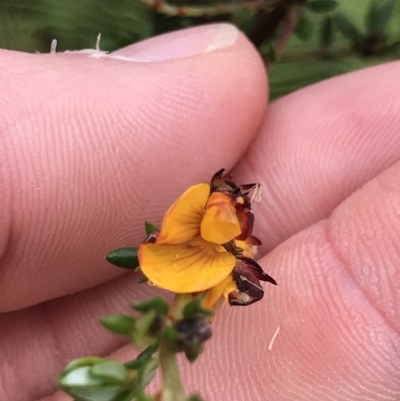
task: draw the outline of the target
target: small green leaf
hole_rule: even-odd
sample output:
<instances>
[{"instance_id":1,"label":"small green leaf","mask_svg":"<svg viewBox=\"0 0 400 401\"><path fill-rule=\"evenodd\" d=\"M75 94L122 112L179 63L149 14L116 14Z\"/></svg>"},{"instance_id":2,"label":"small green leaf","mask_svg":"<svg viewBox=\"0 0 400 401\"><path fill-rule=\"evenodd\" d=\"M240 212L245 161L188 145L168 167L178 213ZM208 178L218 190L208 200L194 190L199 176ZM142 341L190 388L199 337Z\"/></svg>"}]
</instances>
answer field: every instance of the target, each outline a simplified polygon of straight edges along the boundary
<instances>
[{"instance_id":1,"label":"small green leaf","mask_svg":"<svg viewBox=\"0 0 400 401\"><path fill-rule=\"evenodd\" d=\"M331 16L327 17L323 20L320 35L320 43L323 48L331 48L333 43L333 20Z\"/></svg>"},{"instance_id":2,"label":"small green leaf","mask_svg":"<svg viewBox=\"0 0 400 401\"><path fill-rule=\"evenodd\" d=\"M167 315L169 312L169 304L163 299L159 297L155 297L151 299L146 301L140 302L133 302L132 304L132 308L138 311L146 313L147 312L151 311L155 311L160 314L163 315Z\"/></svg>"},{"instance_id":3,"label":"small green leaf","mask_svg":"<svg viewBox=\"0 0 400 401\"><path fill-rule=\"evenodd\" d=\"M175 352L181 352L182 348L178 345L179 335L177 331L172 327L168 326L170 327L165 327L165 328L162 333L162 336L163 340L168 347Z\"/></svg>"},{"instance_id":4,"label":"small green leaf","mask_svg":"<svg viewBox=\"0 0 400 401\"><path fill-rule=\"evenodd\" d=\"M126 367L121 363L117 361L111 360L107 360L103 362L93 365L90 370L91 374L95 377L111 383L116 384L114 383L126 384L128 379Z\"/></svg>"},{"instance_id":5,"label":"small green leaf","mask_svg":"<svg viewBox=\"0 0 400 401\"><path fill-rule=\"evenodd\" d=\"M158 366L158 362L155 358L151 358L145 362L142 367L138 372L138 380L142 388L145 388L153 379L154 378L159 365Z\"/></svg>"},{"instance_id":6,"label":"small green leaf","mask_svg":"<svg viewBox=\"0 0 400 401\"><path fill-rule=\"evenodd\" d=\"M79 367L86 366L91 366L97 363L99 363L107 359L99 357L94 357L90 356L92 357L86 357L73 360L67 364L62 373L63 374L64 374Z\"/></svg>"},{"instance_id":7,"label":"small green leaf","mask_svg":"<svg viewBox=\"0 0 400 401\"><path fill-rule=\"evenodd\" d=\"M128 369L132 369L137 370L141 369L149 359L151 359L153 355L157 350L159 346L159 342L153 342L155 343L149 345L143 352L138 355L136 359L126 362L125 365Z\"/></svg>"},{"instance_id":8,"label":"small green leaf","mask_svg":"<svg viewBox=\"0 0 400 401\"><path fill-rule=\"evenodd\" d=\"M143 351L137 356L137 360L140 360L145 361L151 358L153 354L157 351L159 347L159 343L158 342L154 342L156 343L151 344Z\"/></svg>"},{"instance_id":9,"label":"small green leaf","mask_svg":"<svg viewBox=\"0 0 400 401\"><path fill-rule=\"evenodd\" d=\"M196 315L201 314L207 316L213 316L214 312L210 310L203 308L202 303L204 296L199 296L201 297L196 297L186 304L183 310L183 318L186 319L194 317Z\"/></svg>"},{"instance_id":10,"label":"small green leaf","mask_svg":"<svg viewBox=\"0 0 400 401\"><path fill-rule=\"evenodd\" d=\"M131 339L135 346L140 347L147 345L152 340L149 335L149 331L152 325L157 317L157 311L151 310L140 317L135 320L135 326L133 332L132 330Z\"/></svg>"},{"instance_id":11,"label":"small green leaf","mask_svg":"<svg viewBox=\"0 0 400 401\"><path fill-rule=\"evenodd\" d=\"M311 23L310 19L303 15L300 19L295 29L295 33L299 39L303 40L301 41L306 41L310 39L312 35L313 29L312 23Z\"/></svg>"},{"instance_id":12,"label":"small green leaf","mask_svg":"<svg viewBox=\"0 0 400 401\"><path fill-rule=\"evenodd\" d=\"M371 0L370 2L370 6L367 12L365 22L367 32L374 32L375 30L375 15L377 7L377 5L376 0Z\"/></svg>"},{"instance_id":13,"label":"small green leaf","mask_svg":"<svg viewBox=\"0 0 400 401\"><path fill-rule=\"evenodd\" d=\"M383 51L383 54L390 54L394 52L397 52L400 48L400 40L397 41L392 43L386 46Z\"/></svg>"},{"instance_id":14,"label":"small green leaf","mask_svg":"<svg viewBox=\"0 0 400 401\"><path fill-rule=\"evenodd\" d=\"M130 336L134 328L135 319L127 315L113 315L109 316L102 317L100 321L103 326L109 330L118 334Z\"/></svg>"},{"instance_id":15,"label":"small green leaf","mask_svg":"<svg viewBox=\"0 0 400 401\"><path fill-rule=\"evenodd\" d=\"M142 275L142 278L141 276L138 282L140 283L144 283L149 281L149 280L146 276Z\"/></svg>"},{"instance_id":16,"label":"small green leaf","mask_svg":"<svg viewBox=\"0 0 400 401\"><path fill-rule=\"evenodd\" d=\"M155 399L154 398L147 395L143 393L139 393L141 394L137 394L136 397L135 401L155 401Z\"/></svg>"},{"instance_id":17,"label":"small green leaf","mask_svg":"<svg viewBox=\"0 0 400 401\"><path fill-rule=\"evenodd\" d=\"M196 394L189 396L190 397L186 400L189 401L204 401L199 395Z\"/></svg>"},{"instance_id":18,"label":"small green leaf","mask_svg":"<svg viewBox=\"0 0 400 401\"><path fill-rule=\"evenodd\" d=\"M204 346L202 345L198 345L198 346L191 348L186 349L185 351L185 355L189 362L193 363L200 355L203 351L204 350Z\"/></svg>"},{"instance_id":19,"label":"small green leaf","mask_svg":"<svg viewBox=\"0 0 400 401\"><path fill-rule=\"evenodd\" d=\"M138 270L139 266L138 253L138 248L134 247L130 248L120 248L113 251L107 254L106 258L108 262L116 266L126 269Z\"/></svg>"},{"instance_id":20,"label":"small green leaf","mask_svg":"<svg viewBox=\"0 0 400 401\"><path fill-rule=\"evenodd\" d=\"M384 33L388 23L393 14L394 9L396 2L395 0L385 0L387 1L377 3L376 1L372 1L370 8L367 14L366 22L367 32L371 34Z\"/></svg>"},{"instance_id":21,"label":"small green leaf","mask_svg":"<svg viewBox=\"0 0 400 401\"><path fill-rule=\"evenodd\" d=\"M133 391L129 391L129 390L120 394L115 398L111 401L137 401L139 400L138 396L137 391L135 388Z\"/></svg>"},{"instance_id":22,"label":"small green leaf","mask_svg":"<svg viewBox=\"0 0 400 401\"><path fill-rule=\"evenodd\" d=\"M156 226L149 222L145 222L145 231L147 235L149 235L155 232L159 232L159 230Z\"/></svg>"},{"instance_id":23,"label":"small green leaf","mask_svg":"<svg viewBox=\"0 0 400 401\"><path fill-rule=\"evenodd\" d=\"M122 393L126 390L125 384L118 381L114 383L107 379L100 378L93 375L91 371L94 366L82 366L61 374L58 378L58 385L67 393L80 401L110 401L114 400L116 396Z\"/></svg>"},{"instance_id":24,"label":"small green leaf","mask_svg":"<svg viewBox=\"0 0 400 401\"><path fill-rule=\"evenodd\" d=\"M334 0L312 0L307 3L308 8L312 11L318 13L328 13L334 11L335 11L338 6L338 2Z\"/></svg>"},{"instance_id":25,"label":"small green leaf","mask_svg":"<svg viewBox=\"0 0 400 401\"><path fill-rule=\"evenodd\" d=\"M348 39L355 43L358 43L362 37L361 33L359 30L352 21L350 21L348 17L344 14L340 12L338 12L333 16L333 20L335 24L335 25L343 36Z\"/></svg>"},{"instance_id":26,"label":"small green leaf","mask_svg":"<svg viewBox=\"0 0 400 401\"><path fill-rule=\"evenodd\" d=\"M268 60L272 63L276 61L277 59L277 54L275 46L276 45L272 42L270 42L267 47L266 55Z\"/></svg>"},{"instance_id":27,"label":"small green leaf","mask_svg":"<svg viewBox=\"0 0 400 401\"><path fill-rule=\"evenodd\" d=\"M146 361L135 359L133 360L131 360L125 363L126 368L130 370L137 370L141 368L145 363Z\"/></svg>"}]
</instances>

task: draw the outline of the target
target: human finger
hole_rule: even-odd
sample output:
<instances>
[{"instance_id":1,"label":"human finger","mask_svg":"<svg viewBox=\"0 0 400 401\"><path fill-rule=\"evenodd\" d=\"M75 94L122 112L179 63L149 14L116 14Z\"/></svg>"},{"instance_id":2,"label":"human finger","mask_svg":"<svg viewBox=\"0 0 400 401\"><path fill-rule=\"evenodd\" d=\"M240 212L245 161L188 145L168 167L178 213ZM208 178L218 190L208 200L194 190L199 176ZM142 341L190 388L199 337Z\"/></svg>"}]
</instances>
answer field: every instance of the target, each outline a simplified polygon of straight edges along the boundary
<instances>
[{"instance_id":1,"label":"human finger","mask_svg":"<svg viewBox=\"0 0 400 401\"><path fill-rule=\"evenodd\" d=\"M271 104L259 134L234 171L237 181L244 182L257 180L263 183L262 203L254 205L257 214L256 233L264 241L260 254L269 251L294 234L323 218L328 217L334 208L353 192L400 158L400 138L398 134L400 123L400 62L394 62L340 76L302 89Z\"/></svg>"},{"instance_id":2,"label":"human finger","mask_svg":"<svg viewBox=\"0 0 400 401\"><path fill-rule=\"evenodd\" d=\"M0 103L3 111L0 122L2 132L0 210L2 225L0 237L1 270L0 293L0 311L8 311L18 309L96 285L121 273L106 263L104 255L114 248L135 245L143 239L143 221L148 220L159 223L165 209L188 185L208 178L211 171L232 166L244 151L258 128L266 106L266 84L264 67L255 49L235 27L227 24L216 24L173 33L156 39L123 50L109 57L100 54L62 54L36 55L5 51L0 53L2 67Z\"/></svg>"}]
</instances>

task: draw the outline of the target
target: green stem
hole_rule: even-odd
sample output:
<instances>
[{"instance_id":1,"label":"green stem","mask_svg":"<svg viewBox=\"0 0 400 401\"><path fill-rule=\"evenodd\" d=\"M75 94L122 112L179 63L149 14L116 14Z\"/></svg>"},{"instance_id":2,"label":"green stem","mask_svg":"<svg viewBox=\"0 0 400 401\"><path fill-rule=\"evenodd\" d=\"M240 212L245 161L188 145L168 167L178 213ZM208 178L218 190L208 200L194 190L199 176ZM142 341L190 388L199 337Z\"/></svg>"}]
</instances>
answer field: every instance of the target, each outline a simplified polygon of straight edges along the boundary
<instances>
[{"instance_id":1,"label":"green stem","mask_svg":"<svg viewBox=\"0 0 400 401\"><path fill-rule=\"evenodd\" d=\"M163 341L161 341L159 351L159 358L162 375L163 387L161 395L161 401L185 401L186 399L180 377L180 374L175 352L170 349Z\"/></svg>"}]
</instances>

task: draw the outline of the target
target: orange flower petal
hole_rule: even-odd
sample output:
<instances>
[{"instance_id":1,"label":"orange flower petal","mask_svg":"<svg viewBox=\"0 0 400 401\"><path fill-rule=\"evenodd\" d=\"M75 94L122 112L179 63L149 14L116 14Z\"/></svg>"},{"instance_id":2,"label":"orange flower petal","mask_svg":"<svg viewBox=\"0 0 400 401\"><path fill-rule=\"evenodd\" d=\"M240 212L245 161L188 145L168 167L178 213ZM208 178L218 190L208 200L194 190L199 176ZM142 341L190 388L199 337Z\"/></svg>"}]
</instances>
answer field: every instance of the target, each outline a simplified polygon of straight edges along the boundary
<instances>
[{"instance_id":1,"label":"orange flower petal","mask_svg":"<svg viewBox=\"0 0 400 401\"><path fill-rule=\"evenodd\" d=\"M208 242L200 238L181 244L174 245L168 244L154 244L148 243L140 245L139 250L139 258L141 269L147 278L156 285L167 290L178 293L187 293L204 291L218 284L228 276L232 271L236 261L234 256L227 252L217 250L216 245Z\"/></svg>"},{"instance_id":2,"label":"orange flower petal","mask_svg":"<svg viewBox=\"0 0 400 401\"><path fill-rule=\"evenodd\" d=\"M236 210L229 195L219 192L212 193L207 202L204 216L201 222L201 236L206 240L218 244L223 244L228 242L238 236L241 232L240 224L236 215Z\"/></svg>"},{"instance_id":3,"label":"orange flower petal","mask_svg":"<svg viewBox=\"0 0 400 401\"><path fill-rule=\"evenodd\" d=\"M256 255L257 251L257 246L253 245L250 244L246 241L235 240L235 245L243 249L243 256L250 258L252 258Z\"/></svg>"},{"instance_id":4,"label":"orange flower petal","mask_svg":"<svg viewBox=\"0 0 400 401\"><path fill-rule=\"evenodd\" d=\"M199 184L189 188L170 208L167 212L162 223L161 230L157 238L157 244L180 244L191 240L199 236L200 230L200 225L204 210L210 191L210 186L207 184Z\"/></svg>"},{"instance_id":5,"label":"orange flower petal","mask_svg":"<svg viewBox=\"0 0 400 401\"><path fill-rule=\"evenodd\" d=\"M237 290L237 286L231 275L227 276L222 282L211 288L207 292L206 298L203 302L203 307L210 309L217 303L221 296L225 296L224 297L227 302L229 293L233 291Z\"/></svg>"}]
</instances>

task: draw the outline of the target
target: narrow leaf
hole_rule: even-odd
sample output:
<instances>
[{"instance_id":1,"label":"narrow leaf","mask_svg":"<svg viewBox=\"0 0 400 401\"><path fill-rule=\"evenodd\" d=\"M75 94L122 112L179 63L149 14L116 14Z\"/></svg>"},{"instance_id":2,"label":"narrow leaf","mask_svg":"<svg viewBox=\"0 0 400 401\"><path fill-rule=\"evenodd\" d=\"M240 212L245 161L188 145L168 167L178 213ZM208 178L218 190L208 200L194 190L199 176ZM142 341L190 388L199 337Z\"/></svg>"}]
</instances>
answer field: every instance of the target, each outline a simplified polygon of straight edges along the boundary
<instances>
[{"instance_id":1,"label":"narrow leaf","mask_svg":"<svg viewBox=\"0 0 400 401\"><path fill-rule=\"evenodd\" d=\"M331 48L331 47L333 43L333 28L334 26L332 17L328 16L330 17L327 17L323 20L320 35L320 43L323 48Z\"/></svg>"},{"instance_id":2,"label":"narrow leaf","mask_svg":"<svg viewBox=\"0 0 400 401\"><path fill-rule=\"evenodd\" d=\"M143 312L148 312L153 310L162 315L167 315L169 311L169 304L163 299L159 297L155 297L151 299L146 301L140 302L133 302L132 304L132 308L138 311Z\"/></svg>"},{"instance_id":3,"label":"narrow leaf","mask_svg":"<svg viewBox=\"0 0 400 401\"><path fill-rule=\"evenodd\" d=\"M338 6L338 2L334 0L312 0L307 3L309 9L314 12L319 13L327 13L336 10L337 6Z\"/></svg>"},{"instance_id":4,"label":"narrow leaf","mask_svg":"<svg viewBox=\"0 0 400 401\"><path fill-rule=\"evenodd\" d=\"M107 254L106 258L108 262L116 266L126 269L138 270L139 266L138 253L138 248L131 247L133 248L120 248L113 251Z\"/></svg>"},{"instance_id":5,"label":"narrow leaf","mask_svg":"<svg viewBox=\"0 0 400 401\"><path fill-rule=\"evenodd\" d=\"M297 25L295 30L295 34L303 41L307 41L311 38L313 29L312 26L310 19L303 15L300 19Z\"/></svg>"},{"instance_id":6,"label":"narrow leaf","mask_svg":"<svg viewBox=\"0 0 400 401\"><path fill-rule=\"evenodd\" d=\"M370 2L370 6L367 12L365 22L367 32L371 33L375 31L375 16L377 7L377 3L376 0L371 0Z\"/></svg>"},{"instance_id":7,"label":"narrow leaf","mask_svg":"<svg viewBox=\"0 0 400 401\"><path fill-rule=\"evenodd\" d=\"M197 394L189 396L190 397L186 400L188 401L205 401L198 395Z\"/></svg>"},{"instance_id":8,"label":"narrow leaf","mask_svg":"<svg viewBox=\"0 0 400 401\"><path fill-rule=\"evenodd\" d=\"M369 11L367 15L367 20L366 22L368 33L384 33L385 30L389 21L392 16L394 9L396 1L394 0L387 0L382 3L378 4L375 2L373 2Z\"/></svg>"},{"instance_id":9,"label":"narrow leaf","mask_svg":"<svg viewBox=\"0 0 400 401\"><path fill-rule=\"evenodd\" d=\"M397 41L392 43L386 46L383 51L383 54L390 54L394 52L397 52L400 48L400 40Z\"/></svg>"},{"instance_id":10,"label":"narrow leaf","mask_svg":"<svg viewBox=\"0 0 400 401\"><path fill-rule=\"evenodd\" d=\"M155 232L159 232L159 230L156 226L149 222L145 222L145 231L147 235L149 235Z\"/></svg>"},{"instance_id":11,"label":"narrow leaf","mask_svg":"<svg viewBox=\"0 0 400 401\"><path fill-rule=\"evenodd\" d=\"M155 343L148 346L145 350L140 353L137 357L138 360L147 360L157 351L159 347L159 343L157 342L155 342Z\"/></svg>"},{"instance_id":12,"label":"narrow leaf","mask_svg":"<svg viewBox=\"0 0 400 401\"><path fill-rule=\"evenodd\" d=\"M91 373L92 366L82 366L60 375L58 378L58 385L67 393L80 401L109 401L114 400L117 395L125 391L125 384L117 383L113 384L108 380L103 380L102 378L96 377Z\"/></svg>"},{"instance_id":13,"label":"narrow leaf","mask_svg":"<svg viewBox=\"0 0 400 401\"><path fill-rule=\"evenodd\" d=\"M183 311L183 317L184 319L188 319L200 314L207 316L213 316L213 311L203 308L202 303L204 296L200 296L202 297L196 297L186 304Z\"/></svg>"},{"instance_id":14,"label":"narrow leaf","mask_svg":"<svg viewBox=\"0 0 400 401\"><path fill-rule=\"evenodd\" d=\"M124 364L128 369L132 369L137 370L143 367L148 360L151 359L154 354L157 350L159 346L159 342L154 342L156 343L151 344L143 351L138 355L136 359L132 360L129 361Z\"/></svg>"},{"instance_id":15,"label":"narrow leaf","mask_svg":"<svg viewBox=\"0 0 400 401\"><path fill-rule=\"evenodd\" d=\"M135 321L134 318L127 315L113 315L109 316L101 317L100 321L103 326L109 330L118 334L130 336L133 330Z\"/></svg>"},{"instance_id":16,"label":"narrow leaf","mask_svg":"<svg viewBox=\"0 0 400 401\"><path fill-rule=\"evenodd\" d=\"M98 357L82 357L84 358L75 359L68 363L61 374L62 375L70 371L78 368L79 367L86 366L90 366L101 362L105 360L104 358Z\"/></svg>"},{"instance_id":17,"label":"narrow leaf","mask_svg":"<svg viewBox=\"0 0 400 401\"><path fill-rule=\"evenodd\" d=\"M158 366L158 361L154 358L150 358L143 366L139 371L138 374L138 380L143 389L144 388L152 381L155 376Z\"/></svg>"},{"instance_id":18,"label":"narrow leaf","mask_svg":"<svg viewBox=\"0 0 400 401\"><path fill-rule=\"evenodd\" d=\"M90 372L93 376L103 380L109 383L117 384L118 383L123 384L127 383L128 378L127 374L127 370L125 366L121 363L117 361L111 360L107 360L103 362L96 364L92 366Z\"/></svg>"},{"instance_id":19,"label":"narrow leaf","mask_svg":"<svg viewBox=\"0 0 400 401\"><path fill-rule=\"evenodd\" d=\"M147 345L152 342L151 333L149 333L151 327L155 320L157 316L157 312L151 310L144 314L139 318L135 320L135 326L133 331L131 337L132 342L135 346L140 347Z\"/></svg>"},{"instance_id":20,"label":"narrow leaf","mask_svg":"<svg viewBox=\"0 0 400 401\"><path fill-rule=\"evenodd\" d=\"M362 36L360 31L359 30L351 20L344 14L340 12L334 15L333 18L335 25L343 36L348 39L355 43L359 42Z\"/></svg>"}]
</instances>

